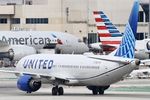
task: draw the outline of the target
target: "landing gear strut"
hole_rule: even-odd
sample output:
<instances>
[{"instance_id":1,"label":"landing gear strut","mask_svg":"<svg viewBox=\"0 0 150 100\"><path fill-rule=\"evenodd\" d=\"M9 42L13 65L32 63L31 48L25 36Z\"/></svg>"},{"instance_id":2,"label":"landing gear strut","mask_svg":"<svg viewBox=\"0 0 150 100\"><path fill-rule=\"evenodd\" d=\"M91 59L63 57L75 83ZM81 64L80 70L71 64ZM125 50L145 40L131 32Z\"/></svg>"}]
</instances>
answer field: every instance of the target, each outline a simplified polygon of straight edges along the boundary
<instances>
[{"instance_id":1,"label":"landing gear strut","mask_svg":"<svg viewBox=\"0 0 150 100\"><path fill-rule=\"evenodd\" d=\"M60 87L56 86L52 88L52 95L63 95L64 93L63 87Z\"/></svg>"}]
</instances>

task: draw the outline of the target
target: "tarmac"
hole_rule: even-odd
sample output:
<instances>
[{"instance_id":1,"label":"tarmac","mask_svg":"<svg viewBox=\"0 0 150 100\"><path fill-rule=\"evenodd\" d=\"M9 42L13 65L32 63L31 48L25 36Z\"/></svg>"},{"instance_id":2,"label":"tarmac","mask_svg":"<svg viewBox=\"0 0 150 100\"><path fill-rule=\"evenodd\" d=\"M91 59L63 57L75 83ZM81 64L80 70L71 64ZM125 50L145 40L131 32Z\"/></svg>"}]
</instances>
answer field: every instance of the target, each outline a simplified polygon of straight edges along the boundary
<instances>
[{"instance_id":1,"label":"tarmac","mask_svg":"<svg viewBox=\"0 0 150 100\"><path fill-rule=\"evenodd\" d=\"M104 95L92 95L91 91L90 91L85 87L72 87L64 86L64 95L60 96L53 96L51 95L51 91L52 85L46 84L48 85L42 85L41 89L40 89L36 92L29 94L26 93L18 89L16 86L17 79L15 75L6 73L0 73L0 100L135 100L133 99L140 100L149 100L150 98L150 79L128 79L124 80L112 85L111 86L105 93Z\"/></svg>"}]
</instances>

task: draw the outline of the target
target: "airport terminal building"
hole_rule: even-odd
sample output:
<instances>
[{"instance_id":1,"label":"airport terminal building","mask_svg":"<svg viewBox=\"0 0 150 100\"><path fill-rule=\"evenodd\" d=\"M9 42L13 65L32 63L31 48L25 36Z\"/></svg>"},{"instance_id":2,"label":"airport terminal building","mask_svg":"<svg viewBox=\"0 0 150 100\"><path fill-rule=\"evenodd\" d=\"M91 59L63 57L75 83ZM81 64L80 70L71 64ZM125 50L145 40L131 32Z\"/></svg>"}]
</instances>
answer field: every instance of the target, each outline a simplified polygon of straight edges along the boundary
<instances>
[{"instance_id":1,"label":"airport terminal building","mask_svg":"<svg viewBox=\"0 0 150 100\"><path fill-rule=\"evenodd\" d=\"M85 41L89 43L97 42L97 30L94 17L93 15L93 11L98 11L100 10L104 12L116 26L120 31L120 32L124 32L125 25L127 22L133 3L134 0L0 0L0 31L20 30L24 30L31 31L29 30L46 31L57 31L66 32L77 36ZM148 38L149 36L149 16L148 12L149 6L148 7L149 1L147 0L142 0L140 1L141 5L139 15L139 28L138 26L139 39Z\"/></svg>"}]
</instances>

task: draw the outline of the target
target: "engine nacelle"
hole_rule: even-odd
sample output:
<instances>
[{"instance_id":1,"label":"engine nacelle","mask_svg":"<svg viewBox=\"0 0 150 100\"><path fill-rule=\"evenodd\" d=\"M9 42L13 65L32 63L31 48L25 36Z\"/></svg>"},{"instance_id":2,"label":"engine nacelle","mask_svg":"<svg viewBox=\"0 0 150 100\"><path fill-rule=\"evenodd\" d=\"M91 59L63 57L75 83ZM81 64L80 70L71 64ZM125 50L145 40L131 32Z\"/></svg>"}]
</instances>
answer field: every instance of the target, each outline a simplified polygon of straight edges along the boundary
<instances>
[{"instance_id":1,"label":"engine nacelle","mask_svg":"<svg viewBox=\"0 0 150 100\"><path fill-rule=\"evenodd\" d=\"M23 75L25 76L21 76L18 80L17 82L17 86L20 90L25 91L29 93L34 92L40 89L41 85L41 81L36 80L31 77L33 76L27 75Z\"/></svg>"},{"instance_id":2,"label":"engine nacelle","mask_svg":"<svg viewBox=\"0 0 150 100\"><path fill-rule=\"evenodd\" d=\"M5 47L4 51L5 49L5 52L1 52L0 50L0 58L7 58L11 60L19 60L23 57L28 56L26 55L36 54L37 53L35 48L24 45L11 45L7 47Z\"/></svg>"},{"instance_id":3,"label":"engine nacelle","mask_svg":"<svg viewBox=\"0 0 150 100\"><path fill-rule=\"evenodd\" d=\"M89 51L89 50L88 46L83 43L76 43L72 44L66 44L68 45L62 44L64 45L57 44L55 49L55 53L58 54L82 54Z\"/></svg>"}]
</instances>

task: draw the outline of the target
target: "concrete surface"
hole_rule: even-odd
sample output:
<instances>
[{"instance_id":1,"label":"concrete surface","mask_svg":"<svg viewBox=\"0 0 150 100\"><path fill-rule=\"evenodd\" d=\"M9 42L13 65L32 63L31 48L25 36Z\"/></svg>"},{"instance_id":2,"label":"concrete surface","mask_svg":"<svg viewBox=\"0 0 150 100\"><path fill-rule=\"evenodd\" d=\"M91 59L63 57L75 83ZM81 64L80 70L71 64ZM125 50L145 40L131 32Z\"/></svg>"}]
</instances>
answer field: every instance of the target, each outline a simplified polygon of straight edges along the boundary
<instances>
[{"instance_id":1,"label":"concrete surface","mask_svg":"<svg viewBox=\"0 0 150 100\"><path fill-rule=\"evenodd\" d=\"M15 76L16 75L5 73L0 73L0 100L71 100L69 99L74 100L135 100L133 99L140 100L149 100L150 98L150 79L130 79L124 80L112 85L111 86L105 93L104 95L92 95L91 91L90 91L85 87L72 87L64 86L64 95L62 96L52 96L51 94L51 90L52 86L48 84L49 85L43 85L41 89L38 91L34 93L28 94L24 92L19 90L16 86L16 82L17 80Z\"/></svg>"}]
</instances>

